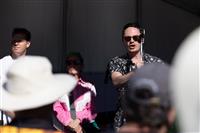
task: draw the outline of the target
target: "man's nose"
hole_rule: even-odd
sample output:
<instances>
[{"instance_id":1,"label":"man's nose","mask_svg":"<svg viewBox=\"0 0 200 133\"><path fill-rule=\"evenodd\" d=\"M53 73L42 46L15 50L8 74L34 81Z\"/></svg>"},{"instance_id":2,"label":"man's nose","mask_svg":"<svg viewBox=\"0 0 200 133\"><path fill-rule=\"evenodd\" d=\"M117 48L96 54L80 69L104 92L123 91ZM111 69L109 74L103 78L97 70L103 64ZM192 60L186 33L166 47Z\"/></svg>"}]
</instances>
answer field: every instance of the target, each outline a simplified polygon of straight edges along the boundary
<instances>
[{"instance_id":1,"label":"man's nose","mask_svg":"<svg viewBox=\"0 0 200 133\"><path fill-rule=\"evenodd\" d=\"M13 46L17 46L19 43L20 42L13 42Z\"/></svg>"},{"instance_id":2,"label":"man's nose","mask_svg":"<svg viewBox=\"0 0 200 133\"><path fill-rule=\"evenodd\" d=\"M130 42L132 43L136 41L134 40L132 36Z\"/></svg>"}]
</instances>

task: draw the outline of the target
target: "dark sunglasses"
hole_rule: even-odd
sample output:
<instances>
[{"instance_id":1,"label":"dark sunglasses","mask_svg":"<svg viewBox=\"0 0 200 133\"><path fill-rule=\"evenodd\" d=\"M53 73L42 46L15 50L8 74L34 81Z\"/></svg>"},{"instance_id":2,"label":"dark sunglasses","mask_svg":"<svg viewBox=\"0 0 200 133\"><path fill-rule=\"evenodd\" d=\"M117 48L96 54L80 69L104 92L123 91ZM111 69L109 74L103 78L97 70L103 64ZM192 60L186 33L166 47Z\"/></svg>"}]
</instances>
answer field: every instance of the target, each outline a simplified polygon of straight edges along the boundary
<instances>
[{"instance_id":1,"label":"dark sunglasses","mask_svg":"<svg viewBox=\"0 0 200 133\"><path fill-rule=\"evenodd\" d=\"M131 41L131 37L134 41L140 42L138 43L141 43L141 39L142 39L141 35L139 36L124 36L124 40L127 42Z\"/></svg>"},{"instance_id":2,"label":"dark sunglasses","mask_svg":"<svg viewBox=\"0 0 200 133\"><path fill-rule=\"evenodd\" d=\"M81 65L82 63L78 60L66 60L66 64L67 66L72 65Z\"/></svg>"}]
</instances>

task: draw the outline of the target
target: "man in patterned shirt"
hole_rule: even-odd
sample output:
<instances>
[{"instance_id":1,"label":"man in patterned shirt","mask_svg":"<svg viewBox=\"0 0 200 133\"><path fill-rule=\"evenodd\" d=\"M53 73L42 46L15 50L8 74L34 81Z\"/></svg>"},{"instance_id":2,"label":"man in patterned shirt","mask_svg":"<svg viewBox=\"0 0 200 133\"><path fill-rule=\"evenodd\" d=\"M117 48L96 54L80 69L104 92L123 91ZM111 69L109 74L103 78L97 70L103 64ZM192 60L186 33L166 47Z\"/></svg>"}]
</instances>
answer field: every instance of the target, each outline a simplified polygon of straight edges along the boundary
<instances>
[{"instance_id":1,"label":"man in patterned shirt","mask_svg":"<svg viewBox=\"0 0 200 133\"><path fill-rule=\"evenodd\" d=\"M142 45L144 41L144 29L140 28L139 24L135 23L129 23L124 26L124 27L122 31L122 38L123 42L126 47L128 52L124 55L115 57L110 60L108 66L109 74L112 80L113 85L117 87L119 92L119 98L118 107L114 120L114 126L118 131L118 128L122 126L125 121L126 123L126 119L124 118L123 111L121 108L121 97L125 95L124 91L126 90L126 83L131 76L134 75L134 71L144 65L148 63L160 62L160 63L164 62L162 60L154 56L152 56L146 53L143 53L142 49Z\"/></svg>"}]
</instances>

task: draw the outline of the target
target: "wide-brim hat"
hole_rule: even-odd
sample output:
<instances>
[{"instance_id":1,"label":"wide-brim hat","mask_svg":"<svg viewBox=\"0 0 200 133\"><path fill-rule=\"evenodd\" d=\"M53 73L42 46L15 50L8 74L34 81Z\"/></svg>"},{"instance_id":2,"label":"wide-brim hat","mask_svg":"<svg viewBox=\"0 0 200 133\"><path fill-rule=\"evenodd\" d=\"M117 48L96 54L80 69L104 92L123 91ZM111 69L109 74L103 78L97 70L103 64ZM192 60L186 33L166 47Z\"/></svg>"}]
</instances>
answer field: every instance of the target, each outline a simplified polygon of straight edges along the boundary
<instances>
[{"instance_id":1,"label":"wide-brim hat","mask_svg":"<svg viewBox=\"0 0 200 133\"><path fill-rule=\"evenodd\" d=\"M39 107L50 104L57 100L57 99L65 94L69 93L76 85L77 82L75 78L67 74L53 74L52 71L52 66L50 62L46 57L36 56L26 56L16 59L16 60L13 64L8 71L7 75L7 79L6 83L2 86L1 85L0 96L0 109L2 110L15 111L25 110Z\"/></svg>"}]
</instances>

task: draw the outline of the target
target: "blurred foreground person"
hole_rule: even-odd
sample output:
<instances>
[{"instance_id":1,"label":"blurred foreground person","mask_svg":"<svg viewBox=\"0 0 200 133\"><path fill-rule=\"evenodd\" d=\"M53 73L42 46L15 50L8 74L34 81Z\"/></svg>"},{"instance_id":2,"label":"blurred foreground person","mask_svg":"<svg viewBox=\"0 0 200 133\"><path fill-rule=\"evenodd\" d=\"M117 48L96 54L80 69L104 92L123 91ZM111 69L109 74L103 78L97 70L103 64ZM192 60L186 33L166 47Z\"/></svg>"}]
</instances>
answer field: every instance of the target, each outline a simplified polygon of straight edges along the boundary
<instances>
[{"instance_id":1,"label":"blurred foreground person","mask_svg":"<svg viewBox=\"0 0 200 133\"><path fill-rule=\"evenodd\" d=\"M164 64L152 63L153 64L148 64L142 67L136 71L134 76L130 77L127 86L126 96L122 100L122 105L127 121L119 130L119 133L167 133L175 118L175 111L172 107L168 81L169 75L169 66Z\"/></svg>"},{"instance_id":2,"label":"blurred foreground person","mask_svg":"<svg viewBox=\"0 0 200 133\"><path fill-rule=\"evenodd\" d=\"M200 74L199 61L200 37L200 27L199 27L187 37L183 43L178 50L174 57L173 62L171 77L171 82L170 82L172 93L173 94L177 112L178 120L179 120L181 133L199 133L200 131L200 83L199 85L200 80L199 76Z\"/></svg>"},{"instance_id":3,"label":"blurred foreground person","mask_svg":"<svg viewBox=\"0 0 200 133\"><path fill-rule=\"evenodd\" d=\"M15 111L15 117L12 122L8 126L4 126L0 127L0 132L3 133L51 133L58 132L53 128L52 117L52 103L64 94L68 93L75 87L76 83L76 79L69 75L65 74L52 74L52 66L48 59L44 57L38 56L25 56L17 59L13 64L8 71L7 76L7 80L3 86L1 90L1 104L0 109L6 111Z\"/></svg>"}]
</instances>

